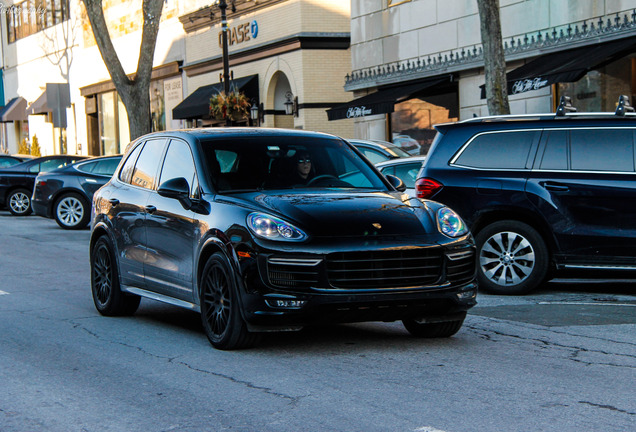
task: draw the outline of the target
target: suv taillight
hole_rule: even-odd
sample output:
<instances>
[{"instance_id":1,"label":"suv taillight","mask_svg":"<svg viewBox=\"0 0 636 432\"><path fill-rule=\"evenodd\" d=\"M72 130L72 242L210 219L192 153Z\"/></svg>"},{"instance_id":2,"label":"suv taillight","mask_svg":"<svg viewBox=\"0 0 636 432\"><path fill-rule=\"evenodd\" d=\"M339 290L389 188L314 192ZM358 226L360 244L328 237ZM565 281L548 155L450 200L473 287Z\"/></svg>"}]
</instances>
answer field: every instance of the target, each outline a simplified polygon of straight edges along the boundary
<instances>
[{"instance_id":1,"label":"suv taillight","mask_svg":"<svg viewBox=\"0 0 636 432\"><path fill-rule=\"evenodd\" d=\"M423 198L428 199L432 197L443 188L443 184L435 180L428 178L421 178L416 181L415 186L416 196L419 198Z\"/></svg>"}]
</instances>

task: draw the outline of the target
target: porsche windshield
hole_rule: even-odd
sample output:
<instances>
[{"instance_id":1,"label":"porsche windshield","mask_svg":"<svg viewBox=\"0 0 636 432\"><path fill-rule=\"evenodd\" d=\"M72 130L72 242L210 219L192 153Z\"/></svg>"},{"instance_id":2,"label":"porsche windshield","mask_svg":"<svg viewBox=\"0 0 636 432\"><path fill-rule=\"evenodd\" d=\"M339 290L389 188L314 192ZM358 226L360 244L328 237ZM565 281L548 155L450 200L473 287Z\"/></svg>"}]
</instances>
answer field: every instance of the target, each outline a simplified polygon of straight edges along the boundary
<instances>
[{"instance_id":1,"label":"porsche windshield","mask_svg":"<svg viewBox=\"0 0 636 432\"><path fill-rule=\"evenodd\" d=\"M202 148L213 184L218 192L226 193L250 190L295 189L308 188L360 188L387 191L387 186L366 161L341 140L325 138L299 138L288 136L257 137L207 140L202 143Z\"/></svg>"}]
</instances>

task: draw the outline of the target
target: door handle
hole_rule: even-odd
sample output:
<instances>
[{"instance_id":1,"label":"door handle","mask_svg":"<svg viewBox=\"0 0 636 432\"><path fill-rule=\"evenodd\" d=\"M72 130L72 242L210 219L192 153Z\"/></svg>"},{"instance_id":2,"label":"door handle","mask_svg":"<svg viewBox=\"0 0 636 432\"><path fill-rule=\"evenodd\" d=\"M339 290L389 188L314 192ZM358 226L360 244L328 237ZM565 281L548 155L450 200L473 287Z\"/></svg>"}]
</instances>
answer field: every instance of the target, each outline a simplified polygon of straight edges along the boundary
<instances>
[{"instance_id":1,"label":"door handle","mask_svg":"<svg viewBox=\"0 0 636 432\"><path fill-rule=\"evenodd\" d=\"M569 191L569 187L565 185L557 183L547 182L543 186L548 190L558 192L564 192Z\"/></svg>"},{"instance_id":2,"label":"door handle","mask_svg":"<svg viewBox=\"0 0 636 432\"><path fill-rule=\"evenodd\" d=\"M97 180L90 178L85 178L85 181L89 183L97 183Z\"/></svg>"},{"instance_id":3,"label":"door handle","mask_svg":"<svg viewBox=\"0 0 636 432\"><path fill-rule=\"evenodd\" d=\"M145 210L149 213L153 213L158 209L155 206L151 205L147 205L146 207L145 205Z\"/></svg>"},{"instance_id":4,"label":"door handle","mask_svg":"<svg viewBox=\"0 0 636 432\"><path fill-rule=\"evenodd\" d=\"M120 201L118 199L114 198L111 198L108 200L109 202L113 207L118 205Z\"/></svg>"}]
</instances>

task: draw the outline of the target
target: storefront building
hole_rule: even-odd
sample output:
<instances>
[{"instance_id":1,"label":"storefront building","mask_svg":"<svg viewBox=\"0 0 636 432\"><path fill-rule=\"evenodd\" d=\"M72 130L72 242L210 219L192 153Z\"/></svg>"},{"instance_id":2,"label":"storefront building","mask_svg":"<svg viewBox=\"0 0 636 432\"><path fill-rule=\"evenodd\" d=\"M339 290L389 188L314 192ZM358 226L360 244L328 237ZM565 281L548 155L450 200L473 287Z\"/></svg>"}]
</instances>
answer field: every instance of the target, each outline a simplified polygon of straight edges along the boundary
<instances>
[{"instance_id":1,"label":"storefront building","mask_svg":"<svg viewBox=\"0 0 636 432\"><path fill-rule=\"evenodd\" d=\"M36 137L43 155L62 153L105 155L123 152L130 140L126 110L117 93L95 42L82 1L68 0L42 3L37 0L23 0L5 8L0 24L2 31L2 81L0 107L0 151L16 153L22 141L31 143ZM350 40L350 3L340 0L228 0L229 63L233 78L232 87L246 94L258 111L254 119L238 119L233 125L247 124L268 127L302 128L330 132L349 137L353 135L353 124L328 122L325 110L351 100L352 94L343 89L341 79L351 69ZM155 52L150 94L153 130L226 125L209 114L210 97L223 88L220 79L223 63L220 41L221 25L219 4L208 0L167 0L164 4ZM124 70L132 75L136 71L143 23L139 2L132 0L113 0L103 4L110 35ZM284 114L291 107L292 115Z\"/></svg>"},{"instance_id":2,"label":"storefront building","mask_svg":"<svg viewBox=\"0 0 636 432\"><path fill-rule=\"evenodd\" d=\"M433 124L489 115L483 90L484 81L483 58L477 1L450 2L441 0L352 0L351 42L352 70L345 76L344 88L355 96L352 101L327 111L332 123L355 123L355 137L395 141L416 139L425 153L435 133ZM633 2L604 0L598 1L500 0L500 10L511 112L515 114L552 112L562 95L568 95L578 111L614 111L620 95L627 95L633 101L636 90L636 14Z\"/></svg>"},{"instance_id":3,"label":"storefront building","mask_svg":"<svg viewBox=\"0 0 636 432\"><path fill-rule=\"evenodd\" d=\"M260 1L236 0L234 12L229 5L227 9L228 33L228 61L232 77L230 89L244 93L252 106L258 107L258 116L233 120L232 125L255 125L265 127L297 128L328 132L347 137L353 135L353 125L346 123L335 124L328 121L325 110L349 100L353 96L343 89L341 79L351 68L350 39L350 4L341 0L266 0ZM223 52L222 48L221 11L213 4L179 17L185 32L186 57L182 68L185 99L172 110L173 118L193 127L225 125L225 120L210 115L209 102L211 97L222 91Z\"/></svg>"},{"instance_id":4,"label":"storefront building","mask_svg":"<svg viewBox=\"0 0 636 432\"><path fill-rule=\"evenodd\" d=\"M73 0L57 0L50 2L35 0L24 0L3 6L0 21L2 32L2 85L4 96L0 102L5 104L0 109L0 151L16 153L21 143L38 144L42 155L62 153L96 155L121 153L129 141L127 114L115 91L109 75L95 42L82 2ZM163 85L179 86L181 78L180 65L185 57L182 27L177 17L181 8L176 0L167 0L164 5L155 53L155 64L151 94L153 110L153 124L157 130L166 127ZM132 0L113 0L106 4L105 17L112 40L124 70L133 74L137 64L143 21L139 2ZM180 91L174 106L183 99Z\"/></svg>"}]
</instances>

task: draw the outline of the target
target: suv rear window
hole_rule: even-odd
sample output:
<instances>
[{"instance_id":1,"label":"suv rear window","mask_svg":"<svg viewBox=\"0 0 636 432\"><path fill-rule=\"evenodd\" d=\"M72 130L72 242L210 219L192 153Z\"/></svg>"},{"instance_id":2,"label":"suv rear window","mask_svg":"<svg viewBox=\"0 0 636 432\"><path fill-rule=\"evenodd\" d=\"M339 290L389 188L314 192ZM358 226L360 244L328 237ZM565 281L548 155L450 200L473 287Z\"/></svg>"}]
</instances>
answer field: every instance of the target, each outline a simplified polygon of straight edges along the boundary
<instances>
[{"instance_id":1,"label":"suv rear window","mask_svg":"<svg viewBox=\"0 0 636 432\"><path fill-rule=\"evenodd\" d=\"M632 130L618 129L611 130L607 129L595 130L584 129L586 130L571 130L571 170L633 172L634 170L634 159L633 134Z\"/></svg>"},{"instance_id":2,"label":"suv rear window","mask_svg":"<svg viewBox=\"0 0 636 432\"><path fill-rule=\"evenodd\" d=\"M532 146L534 140L537 135L538 131L510 131L512 132L494 133L487 133L476 136L464 149L460 154L453 162L454 164L469 167L491 169L525 169Z\"/></svg>"}]
</instances>

